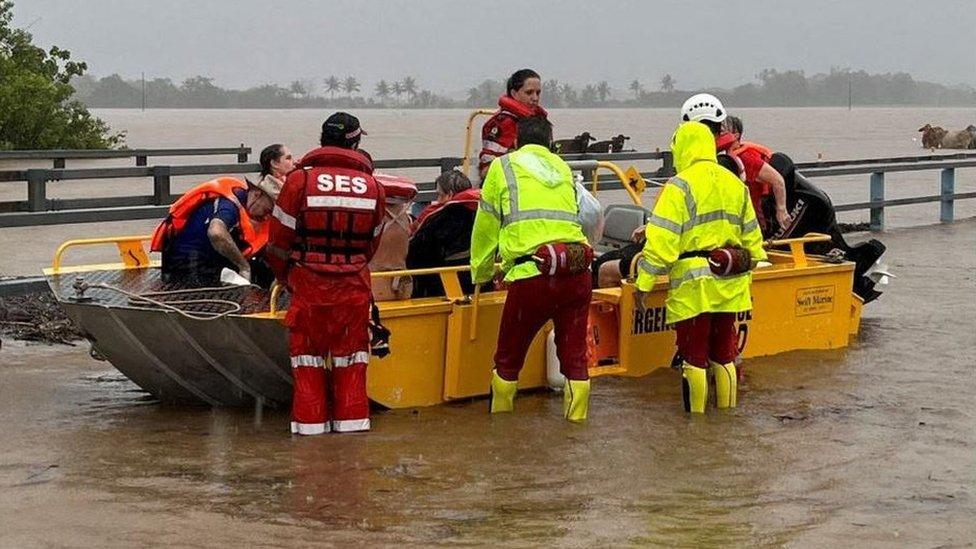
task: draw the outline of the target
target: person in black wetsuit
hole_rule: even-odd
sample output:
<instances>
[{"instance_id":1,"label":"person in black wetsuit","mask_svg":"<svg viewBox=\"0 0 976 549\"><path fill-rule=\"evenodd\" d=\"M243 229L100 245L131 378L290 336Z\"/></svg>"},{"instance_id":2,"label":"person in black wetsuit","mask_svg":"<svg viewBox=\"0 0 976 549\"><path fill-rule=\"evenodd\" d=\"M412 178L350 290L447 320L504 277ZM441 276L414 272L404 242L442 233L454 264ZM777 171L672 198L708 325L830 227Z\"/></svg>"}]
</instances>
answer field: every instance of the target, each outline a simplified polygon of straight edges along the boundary
<instances>
[{"instance_id":1,"label":"person in black wetsuit","mask_svg":"<svg viewBox=\"0 0 976 549\"><path fill-rule=\"evenodd\" d=\"M406 260L407 268L412 269L462 265L467 265L470 257L470 240L481 190L473 189L469 178L455 169L443 173L436 179L437 199L422 212L414 224ZM428 297L445 295L439 275L424 275L415 277L412 298ZM474 292L469 273L465 272L460 275L462 290L466 293Z\"/></svg>"}]
</instances>

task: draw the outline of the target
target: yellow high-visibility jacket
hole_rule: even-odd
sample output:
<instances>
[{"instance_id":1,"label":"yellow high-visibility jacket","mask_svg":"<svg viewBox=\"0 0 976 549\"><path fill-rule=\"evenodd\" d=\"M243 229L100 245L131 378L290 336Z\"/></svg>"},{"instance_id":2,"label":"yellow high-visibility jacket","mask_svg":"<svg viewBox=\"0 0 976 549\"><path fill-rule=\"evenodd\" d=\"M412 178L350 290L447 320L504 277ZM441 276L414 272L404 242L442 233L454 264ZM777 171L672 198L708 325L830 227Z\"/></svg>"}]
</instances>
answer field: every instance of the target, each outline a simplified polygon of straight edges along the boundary
<instances>
[{"instance_id":1,"label":"yellow high-visibility jacket","mask_svg":"<svg viewBox=\"0 0 976 549\"><path fill-rule=\"evenodd\" d=\"M751 272L720 278L711 272L706 259L701 257L678 258L684 252L712 250L723 246L737 246L748 250L754 262L767 258L761 234L746 186L736 177L717 163L714 137L708 127L698 122L685 122L676 131L671 144L677 175L669 180L661 192L646 228L646 244L638 264L637 289L650 292L658 275L669 275L670 287L666 301L668 322L672 323L691 318L705 312L741 312L752 308L750 290Z\"/></svg>"},{"instance_id":2,"label":"yellow high-visibility jacket","mask_svg":"<svg viewBox=\"0 0 976 549\"><path fill-rule=\"evenodd\" d=\"M492 280L496 256L500 255L506 282L529 278L541 274L534 262L514 263L516 259L531 254L544 244L560 242L567 243L586 243L579 219L575 185L570 168L560 157L540 145L527 145L492 161L482 185L481 198L471 238L471 265L473 282L479 284Z\"/></svg>"}]
</instances>

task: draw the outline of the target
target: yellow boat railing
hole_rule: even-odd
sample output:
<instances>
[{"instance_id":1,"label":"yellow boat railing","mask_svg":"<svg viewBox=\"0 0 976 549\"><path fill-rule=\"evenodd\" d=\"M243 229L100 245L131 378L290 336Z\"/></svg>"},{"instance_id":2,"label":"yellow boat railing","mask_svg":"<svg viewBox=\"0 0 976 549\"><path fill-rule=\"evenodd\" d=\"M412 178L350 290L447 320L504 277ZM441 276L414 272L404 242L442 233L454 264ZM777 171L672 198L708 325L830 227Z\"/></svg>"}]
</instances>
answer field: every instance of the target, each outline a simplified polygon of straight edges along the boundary
<instances>
[{"instance_id":1,"label":"yellow boat railing","mask_svg":"<svg viewBox=\"0 0 976 549\"><path fill-rule=\"evenodd\" d=\"M478 109L471 112L467 119L465 139L462 161L462 173L468 175L470 165L470 161L472 138L472 133L474 121L478 116L490 116L495 114L498 110L484 109Z\"/></svg>"},{"instance_id":2,"label":"yellow boat railing","mask_svg":"<svg viewBox=\"0 0 976 549\"><path fill-rule=\"evenodd\" d=\"M150 262L148 254L141 242L152 240L152 235L136 235L134 236L123 236L67 240L56 249L52 263L51 272L56 274L62 271L62 262L65 252L71 248L109 244L116 244L124 268L137 268L149 266ZM85 269L90 269L92 266L86 264Z\"/></svg>"}]
</instances>

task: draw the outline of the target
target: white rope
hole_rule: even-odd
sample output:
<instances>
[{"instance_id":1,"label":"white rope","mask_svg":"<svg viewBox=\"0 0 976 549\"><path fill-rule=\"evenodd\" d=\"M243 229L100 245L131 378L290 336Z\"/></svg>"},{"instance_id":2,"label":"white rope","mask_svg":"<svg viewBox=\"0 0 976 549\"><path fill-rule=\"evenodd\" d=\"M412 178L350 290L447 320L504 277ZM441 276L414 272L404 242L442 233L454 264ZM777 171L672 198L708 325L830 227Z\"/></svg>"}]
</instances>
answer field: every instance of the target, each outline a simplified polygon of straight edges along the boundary
<instances>
[{"instance_id":1,"label":"white rope","mask_svg":"<svg viewBox=\"0 0 976 549\"><path fill-rule=\"evenodd\" d=\"M88 285L89 288L99 288L117 292L128 297L130 300L156 306L165 310L172 311L189 319L204 321L213 320L242 311L242 307L238 302L220 299L200 299L164 302L148 297L149 295L155 296L176 295L188 293L225 290L228 288L198 288L164 291L151 292L144 294L137 294L117 287L102 283ZM229 306L228 310L218 313L185 311L175 305L185 306L194 304L207 304Z\"/></svg>"}]
</instances>

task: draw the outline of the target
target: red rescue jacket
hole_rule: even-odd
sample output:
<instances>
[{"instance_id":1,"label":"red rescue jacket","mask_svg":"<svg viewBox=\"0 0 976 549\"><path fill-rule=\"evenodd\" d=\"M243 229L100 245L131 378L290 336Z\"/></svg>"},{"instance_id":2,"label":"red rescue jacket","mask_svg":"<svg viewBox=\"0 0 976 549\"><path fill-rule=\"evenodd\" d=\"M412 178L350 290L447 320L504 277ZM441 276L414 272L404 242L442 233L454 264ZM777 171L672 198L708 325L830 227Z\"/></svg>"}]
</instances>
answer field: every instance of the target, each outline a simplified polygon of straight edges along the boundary
<instances>
[{"instance_id":1,"label":"red rescue jacket","mask_svg":"<svg viewBox=\"0 0 976 549\"><path fill-rule=\"evenodd\" d=\"M524 104L507 95L501 95L498 101L499 110L485 123L482 129L483 146L479 156L479 173L483 176L492 160L507 153L515 148L517 133L517 122L521 117L538 116L547 117L547 111L540 106L532 106Z\"/></svg>"},{"instance_id":2,"label":"red rescue jacket","mask_svg":"<svg viewBox=\"0 0 976 549\"><path fill-rule=\"evenodd\" d=\"M241 253L246 257L251 257L259 253L268 241L269 222L254 222L248 213L245 205L240 203L234 191L240 189L247 190L247 184L235 178L221 177L201 184L191 189L170 206L168 215L155 229L151 242L151 252L162 252L166 247L184 228L196 209L206 202L218 198L224 198L233 202L239 208L241 236L247 247Z\"/></svg>"},{"instance_id":3,"label":"red rescue jacket","mask_svg":"<svg viewBox=\"0 0 976 549\"><path fill-rule=\"evenodd\" d=\"M367 157L357 151L333 147L322 147L307 153L286 179L272 215L268 248L268 260L278 279L285 282L290 267L295 266L319 274L338 275L368 272L368 264L378 245L384 213L385 196L382 188L372 175L373 167Z\"/></svg>"},{"instance_id":4,"label":"red rescue jacket","mask_svg":"<svg viewBox=\"0 0 976 549\"><path fill-rule=\"evenodd\" d=\"M445 202L441 203L433 203L427 206L420 214L411 227L411 232L416 233L427 220L447 206L453 204L461 204L472 211L476 211L480 200L480 189L468 189L455 194Z\"/></svg>"}]
</instances>

